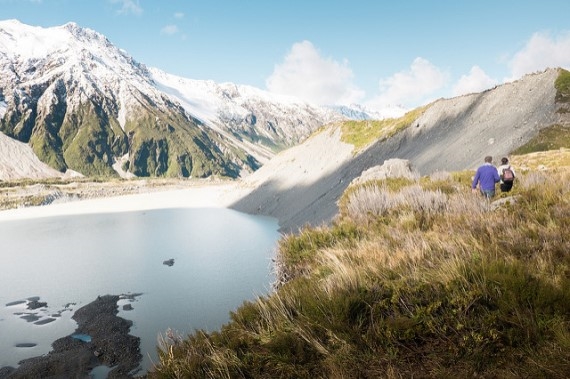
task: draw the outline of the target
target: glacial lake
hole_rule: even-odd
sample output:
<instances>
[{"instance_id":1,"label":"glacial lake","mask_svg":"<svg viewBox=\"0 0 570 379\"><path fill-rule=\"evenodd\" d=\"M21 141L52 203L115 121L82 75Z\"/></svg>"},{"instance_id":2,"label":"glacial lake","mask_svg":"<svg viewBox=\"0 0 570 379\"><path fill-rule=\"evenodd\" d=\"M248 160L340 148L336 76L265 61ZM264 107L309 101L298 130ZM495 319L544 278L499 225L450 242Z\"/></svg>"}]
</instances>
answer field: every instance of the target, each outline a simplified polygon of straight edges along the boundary
<instances>
[{"instance_id":1,"label":"glacial lake","mask_svg":"<svg viewBox=\"0 0 570 379\"><path fill-rule=\"evenodd\" d=\"M120 300L118 316L134 321L130 333L141 338L142 372L148 370L157 359L157 337L169 328L183 336L200 329L212 331L229 321L229 314L247 300L252 300L269 292L273 280L272 263L279 235L277 219L248 215L224 208L178 208L134 211L119 213L84 214L0 221L0 366L17 366L20 360L48 353L54 340L74 333L77 324L71 318L74 311L94 300L99 295L141 294L132 301ZM48 304L32 311L22 301L30 299ZM170 266L162 263L173 258L175 263ZM124 305L132 306L131 310L122 309Z\"/></svg>"}]
</instances>

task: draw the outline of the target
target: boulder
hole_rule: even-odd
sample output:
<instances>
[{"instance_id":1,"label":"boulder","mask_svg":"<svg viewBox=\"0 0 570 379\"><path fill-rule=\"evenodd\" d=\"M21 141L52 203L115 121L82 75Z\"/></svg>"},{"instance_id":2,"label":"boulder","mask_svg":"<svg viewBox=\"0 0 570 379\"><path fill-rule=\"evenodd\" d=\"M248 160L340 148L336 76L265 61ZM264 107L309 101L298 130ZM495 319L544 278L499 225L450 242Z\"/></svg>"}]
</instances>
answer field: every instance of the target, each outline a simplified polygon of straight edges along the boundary
<instances>
[{"instance_id":1,"label":"boulder","mask_svg":"<svg viewBox=\"0 0 570 379\"><path fill-rule=\"evenodd\" d=\"M368 181L379 180L390 178L405 178L413 180L418 178L419 174L414 170L409 160L399 159L389 159L379 166L374 166L362 172L360 176L354 179L351 183L351 185L361 184Z\"/></svg>"}]
</instances>

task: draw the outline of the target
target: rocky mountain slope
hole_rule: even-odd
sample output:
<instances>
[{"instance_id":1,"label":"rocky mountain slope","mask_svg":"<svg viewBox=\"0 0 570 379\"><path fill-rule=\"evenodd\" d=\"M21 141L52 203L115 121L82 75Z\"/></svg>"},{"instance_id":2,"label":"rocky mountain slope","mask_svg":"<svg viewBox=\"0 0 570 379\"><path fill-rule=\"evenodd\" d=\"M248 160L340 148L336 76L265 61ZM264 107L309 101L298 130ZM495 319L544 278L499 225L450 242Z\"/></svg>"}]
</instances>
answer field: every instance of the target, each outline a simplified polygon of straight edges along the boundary
<instances>
[{"instance_id":1,"label":"rocky mountain slope","mask_svg":"<svg viewBox=\"0 0 570 379\"><path fill-rule=\"evenodd\" d=\"M372 167L384 164L386 160L397 158L407 160L420 175L428 175L437 171L458 171L475 168L483 162L484 155L493 155L496 161L530 140L542 129L555 125L570 127L570 116L567 102L562 101L554 85L562 71L558 69L549 69L544 72L528 75L517 81L505 84L481 93L476 93L455 98L438 100L430 105L406 127L390 138L371 141L367 147L356 151L353 145L343 142L342 123L333 124L305 142L278 155L242 182L251 188L250 194L235 202L232 207L240 211L277 217L284 231L294 231L306 224L317 225L330 222L338 211L336 203L351 181L360 176L362 172Z\"/></svg>"},{"instance_id":2,"label":"rocky mountain slope","mask_svg":"<svg viewBox=\"0 0 570 379\"><path fill-rule=\"evenodd\" d=\"M343 117L340 112L312 106L295 99L278 98L262 91L229 83L223 84L179 78L142 65L99 33L72 23L52 28L32 27L10 19L0 22L0 132L29 145L41 161L61 172L70 169L89 176L133 176L204 177L212 175L235 177L255 170L279 150L296 144L324 123Z\"/></svg>"}]
</instances>

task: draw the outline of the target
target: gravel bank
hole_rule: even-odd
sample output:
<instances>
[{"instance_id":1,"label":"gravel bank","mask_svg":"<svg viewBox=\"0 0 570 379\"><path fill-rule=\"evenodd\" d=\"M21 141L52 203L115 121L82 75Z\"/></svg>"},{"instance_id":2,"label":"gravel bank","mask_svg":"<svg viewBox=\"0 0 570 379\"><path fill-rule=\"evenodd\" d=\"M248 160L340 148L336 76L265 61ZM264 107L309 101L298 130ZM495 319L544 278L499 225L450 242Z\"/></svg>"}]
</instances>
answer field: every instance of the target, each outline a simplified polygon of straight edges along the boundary
<instances>
[{"instance_id":1,"label":"gravel bank","mask_svg":"<svg viewBox=\"0 0 570 379\"><path fill-rule=\"evenodd\" d=\"M110 368L108 378L131 378L136 372L142 358L139 347L140 339L129 334L132 322L118 317L118 301L122 297L114 295L100 296L92 302L77 310L72 318L77 322L78 326L73 334L56 340L52 345L52 350L46 355L23 360L17 368L5 367L0 369L0 379L33 378L87 378L92 370L99 366L106 366Z\"/></svg>"}]
</instances>

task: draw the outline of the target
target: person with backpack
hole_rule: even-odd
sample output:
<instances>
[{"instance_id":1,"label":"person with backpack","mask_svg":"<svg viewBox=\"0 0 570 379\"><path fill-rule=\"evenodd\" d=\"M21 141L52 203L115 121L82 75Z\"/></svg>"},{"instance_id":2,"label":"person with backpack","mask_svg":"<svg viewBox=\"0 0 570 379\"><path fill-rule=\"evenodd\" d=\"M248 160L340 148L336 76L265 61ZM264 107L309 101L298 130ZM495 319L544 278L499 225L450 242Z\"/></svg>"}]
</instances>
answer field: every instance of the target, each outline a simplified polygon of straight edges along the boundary
<instances>
[{"instance_id":1,"label":"person with backpack","mask_svg":"<svg viewBox=\"0 0 570 379\"><path fill-rule=\"evenodd\" d=\"M472 184L472 192L475 193L477 192L477 186L479 186L479 190L482 195L488 199L489 199L495 196L495 184L499 182L500 179L497 168L492 164L492 157L487 155L484 159L484 164L480 166L477 170L474 178Z\"/></svg>"},{"instance_id":2,"label":"person with backpack","mask_svg":"<svg viewBox=\"0 0 570 379\"><path fill-rule=\"evenodd\" d=\"M501 181L500 188L502 192L509 192L512 188L516 176L514 170L510 164L508 158L503 157L501 161L501 166L498 167L498 171Z\"/></svg>"}]
</instances>

